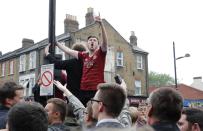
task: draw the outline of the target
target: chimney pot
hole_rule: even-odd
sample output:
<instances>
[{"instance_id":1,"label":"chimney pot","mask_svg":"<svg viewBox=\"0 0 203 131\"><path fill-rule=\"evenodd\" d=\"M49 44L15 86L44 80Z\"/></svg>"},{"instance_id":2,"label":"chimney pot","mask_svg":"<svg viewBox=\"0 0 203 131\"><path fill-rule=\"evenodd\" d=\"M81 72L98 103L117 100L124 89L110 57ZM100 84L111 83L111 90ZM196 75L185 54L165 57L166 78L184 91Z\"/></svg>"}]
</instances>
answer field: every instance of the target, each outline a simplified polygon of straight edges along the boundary
<instances>
[{"instance_id":1,"label":"chimney pot","mask_svg":"<svg viewBox=\"0 0 203 131\"><path fill-rule=\"evenodd\" d=\"M22 47L28 47L34 44L34 40L26 38L23 38L22 41Z\"/></svg>"},{"instance_id":2,"label":"chimney pot","mask_svg":"<svg viewBox=\"0 0 203 131\"><path fill-rule=\"evenodd\" d=\"M196 79L200 79L201 81L202 77L200 76L198 77L193 77L194 81Z\"/></svg>"},{"instance_id":3,"label":"chimney pot","mask_svg":"<svg viewBox=\"0 0 203 131\"><path fill-rule=\"evenodd\" d=\"M135 36L135 35L134 31L131 31L131 36Z\"/></svg>"},{"instance_id":4,"label":"chimney pot","mask_svg":"<svg viewBox=\"0 0 203 131\"><path fill-rule=\"evenodd\" d=\"M93 13L94 11L95 10L91 7L90 6L87 10L87 13Z\"/></svg>"}]
</instances>

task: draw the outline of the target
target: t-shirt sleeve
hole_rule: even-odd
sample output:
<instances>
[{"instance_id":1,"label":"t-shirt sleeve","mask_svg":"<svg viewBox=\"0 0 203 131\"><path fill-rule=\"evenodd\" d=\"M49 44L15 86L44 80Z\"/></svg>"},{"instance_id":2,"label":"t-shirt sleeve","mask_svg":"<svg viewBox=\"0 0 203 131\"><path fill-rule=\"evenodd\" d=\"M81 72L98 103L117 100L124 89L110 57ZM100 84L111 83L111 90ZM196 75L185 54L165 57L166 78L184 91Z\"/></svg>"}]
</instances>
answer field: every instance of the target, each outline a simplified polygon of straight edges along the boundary
<instances>
[{"instance_id":1,"label":"t-shirt sleeve","mask_svg":"<svg viewBox=\"0 0 203 131\"><path fill-rule=\"evenodd\" d=\"M88 54L85 52L79 52L78 54L78 58L83 60L86 56Z\"/></svg>"}]
</instances>

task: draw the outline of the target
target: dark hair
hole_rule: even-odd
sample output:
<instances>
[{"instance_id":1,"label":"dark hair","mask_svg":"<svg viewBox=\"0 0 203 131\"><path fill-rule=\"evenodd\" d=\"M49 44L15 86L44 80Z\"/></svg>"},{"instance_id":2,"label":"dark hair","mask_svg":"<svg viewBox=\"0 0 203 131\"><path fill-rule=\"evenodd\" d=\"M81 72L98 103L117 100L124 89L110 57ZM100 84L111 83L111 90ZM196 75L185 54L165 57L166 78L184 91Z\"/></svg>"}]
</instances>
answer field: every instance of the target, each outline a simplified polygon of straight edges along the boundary
<instances>
[{"instance_id":1,"label":"dark hair","mask_svg":"<svg viewBox=\"0 0 203 131\"><path fill-rule=\"evenodd\" d=\"M106 111L107 114L112 116L113 117L117 117L120 113L124 105L126 98L126 94L124 90L120 85L113 83L102 83L98 85L99 95L99 99L104 103Z\"/></svg>"},{"instance_id":2,"label":"dark hair","mask_svg":"<svg viewBox=\"0 0 203 131\"><path fill-rule=\"evenodd\" d=\"M61 99L57 98L52 98L48 100L47 103L52 103L54 106L54 111L59 112L60 113L60 117L63 122L65 120L66 112L66 106L67 106L65 101Z\"/></svg>"},{"instance_id":3,"label":"dark hair","mask_svg":"<svg viewBox=\"0 0 203 131\"><path fill-rule=\"evenodd\" d=\"M39 103L33 102L21 102L16 104L9 110L8 115L8 125L9 131L47 131L48 125L48 120L47 115L43 107Z\"/></svg>"},{"instance_id":4,"label":"dark hair","mask_svg":"<svg viewBox=\"0 0 203 131\"><path fill-rule=\"evenodd\" d=\"M95 38L99 41L98 37L91 35L89 36L88 36L87 40L89 40L91 38Z\"/></svg>"},{"instance_id":5,"label":"dark hair","mask_svg":"<svg viewBox=\"0 0 203 131\"><path fill-rule=\"evenodd\" d=\"M21 90L25 89L21 86L16 84L16 83L12 81L8 81L4 83L0 88L0 103L5 104L6 97L7 98L13 99L16 95L16 90Z\"/></svg>"},{"instance_id":6,"label":"dark hair","mask_svg":"<svg viewBox=\"0 0 203 131\"><path fill-rule=\"evenodd\" d=\"M72 49L78 51L86 51L86 47L82 44L78 43L74 43L76 44L73 44Z\"/></svg>"},{"instance_id":7,"label":"dark hair","mask_svg":"<svg viewBox=\"0 0 203 131\"><path fill-rule=\"evenodd\" d=\"M199 127L200 127L201 131L203 130L203 111L201 109L193 108L184 108L182 112L182 114L185 114L186 115L186 119L189 123L189 124L193 125L191 124L198 123Z\"/></svg>"},{"instance_id":8,"label":"dark hair","mask_svg":"<svg viewBox=\"0 0 203 131\"><path fill-rule=\"evenodd\" d=\"M162 87L157 89L153 92L150 95L149 99L150 103L152 106L152 113L151 115L159 119L159 121L163 121L176 122L180 119L181 115L181 113L183 106L183 99L181 95L174 89L169 87Z\"/></svg>"}]
</instances>

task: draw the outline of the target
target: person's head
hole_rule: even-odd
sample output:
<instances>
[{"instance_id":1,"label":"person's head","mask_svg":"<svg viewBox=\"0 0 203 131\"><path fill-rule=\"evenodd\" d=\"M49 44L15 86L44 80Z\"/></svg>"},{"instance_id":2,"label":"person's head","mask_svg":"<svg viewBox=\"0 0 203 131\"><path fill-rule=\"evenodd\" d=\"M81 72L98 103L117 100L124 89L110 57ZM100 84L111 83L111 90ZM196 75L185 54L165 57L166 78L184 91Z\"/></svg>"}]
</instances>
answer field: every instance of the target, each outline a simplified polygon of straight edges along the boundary
<instances>
[{"instance_id":1,"label":"person's head","mask_svg":"<svg viewBox=\"0 0 203 131\"><path fill-rule=\"evenodd\" d=\"M138 118L139 114L139 112L137 108L132 106L130 108L129 106L129 111L132 121L133 126L136 122Z\"/></svg>"},{"instance_id":2,"label":"person's head","mask_svg":"<svg viewBox=\"0 0 203 131\"><path fill-rule=\"evenodd\" d=\"M159 121L166 121L176 123L179 119L181 115L181 113L183 106L183 99L181 95L174 89L169 87L163 87L157 89L151 93L148 100L149 100L149 106L148 119L148 123L150 124L154 124L154 122Z\"/></svg>"},{"instance_id":3,"label":"person's head","mask_svg":"<svg viewBox=\"0 0 203 131\"><path fill-rule=\"evenodd\" d=\"M24 90L23 90L24 88L22 86L18 85L14 82L10 81L3 83L1 87L0 88L0 103L5 106L10 108L11 107L17 103L23 100L24 96L23 97Z\"/></svg>"},{"instance_id":4,"label":"person's head","mask_svg":"<svg viewBox=\"0 0 203 131\"><path fill-rule=\"evenodd\" d=\"M48 121L46 112L44 110L43 106L38 103L34 102L22 102L18 103L11 108L8 113L8 130L11 131L47 131L48 125Z\"/></svg>"},{"instance_id":5,"label":"person's head","mask_svg":"<svg viewBox=\"0 0 203 131\"><path fill-rule=\"evenodd\" d=\"M178 125L180 129L180 131L203 131L203 111L199 109L193 108L184 108L182 112L182 114L180 120L178 121Z\"/></svg>"},{"instance_id":6,"label":"person's head","mask_svg":"<svg viewBox=\"0 0 203 131\"><path fill-rule=\"evenodd\" d=\"M104 115L113 118L118 117L124 105L126 98L126 94L124 90L120 85L113 83L102 83L97 86L98 90L95 95L94 98L91 99L93 114L93 118L98 119L98 120L102 117L99 117Z\"/></svg>"},{"instance_id":7,"label":"person's head","mask_svg":"<svg viewBox=\"0 0 203 131\"><path fill-rule=\"evenodd\" d=\"M89 36L87 39L87 47L91 53L92 52L94 52L97 48L98 50L99 45L99 41L97 37L95 36Z\"/></svg>"},{"instance_id":8,"label":"person's head","mask_svg":"<svg viewBox=\"0 0 203 131\"><path fill-rule=\"evenodd\" d=\"M95 125L97 121L94 117L93 119L93 113L91 101L88 101L86 105L86 109L84 111L84 123L86 127L91 127L95 126Z\"/></svg>"},{"instance_id":9,"label":"person's head","mask_svg":"<svg viewBox=\"0 0 203 131\"><path fill-rule=\"evenodd\" d=\"M75 43L74 45L73 43L72 49L78 51L83 52L81 51L86 51L87 50L84 44L80 43Z\"/></svg>"},{"instance_id":10,"label":"person's head","mask_svg":"<svg viewBox=\"0 0 203 131\"><path fill-rule=\"evenodd\" d=\"M47 101L47 105L45 106L45 110L48 114L48 118L49 124L53 124L57 122L58 123L60 122L61 123L65 120L66 112L66 102L64 100L57 98L52 98Z\"/></svg>"}]
</instances>

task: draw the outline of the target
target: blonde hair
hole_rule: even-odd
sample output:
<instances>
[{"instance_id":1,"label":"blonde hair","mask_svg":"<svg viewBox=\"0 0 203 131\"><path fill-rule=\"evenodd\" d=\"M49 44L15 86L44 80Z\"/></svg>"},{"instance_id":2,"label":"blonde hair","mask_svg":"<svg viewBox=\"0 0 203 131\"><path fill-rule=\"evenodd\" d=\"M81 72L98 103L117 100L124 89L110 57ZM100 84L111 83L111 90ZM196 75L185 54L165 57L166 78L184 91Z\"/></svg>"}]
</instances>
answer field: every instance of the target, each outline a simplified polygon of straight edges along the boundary
<instances>
[{"instance_id":1,"label":"blonde hair","mask_svg":"<svg viewBox=\"0 0 203 131\"><path fill-rule=\"evenodd\" d=\"M138 118L139 114L139 112L137 108L132 106L130 107L129 108L129 112L132 120L132 124L135 124Z\"/></svg>"}]
</instances>

